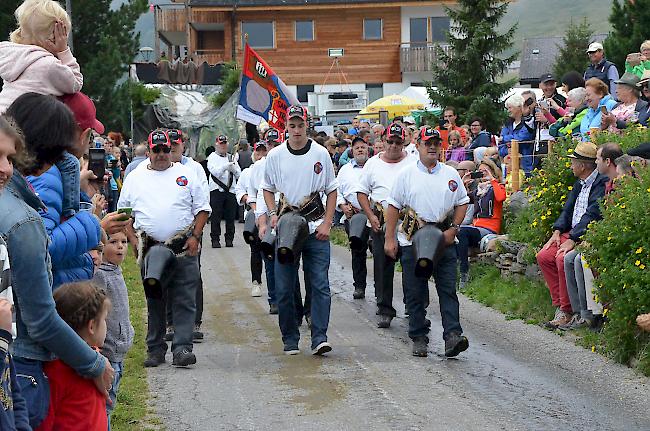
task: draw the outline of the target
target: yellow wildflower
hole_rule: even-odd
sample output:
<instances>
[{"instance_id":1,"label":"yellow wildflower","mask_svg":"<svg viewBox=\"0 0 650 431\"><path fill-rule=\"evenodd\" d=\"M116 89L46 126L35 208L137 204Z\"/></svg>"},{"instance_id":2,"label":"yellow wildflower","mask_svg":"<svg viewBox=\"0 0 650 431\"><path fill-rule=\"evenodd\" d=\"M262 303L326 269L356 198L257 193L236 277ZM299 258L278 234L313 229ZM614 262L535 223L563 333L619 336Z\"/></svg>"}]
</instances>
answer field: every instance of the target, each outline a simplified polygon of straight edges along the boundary
<instances>
[{"instance_id":1,"label":"yellow wildflower","mask_svg":"<svg viewBox=\"0 0 650 431\"><path fill-rule=\"evenodd\" d=\"M595 346L592 346L591 351L595 353Z\"/></svg>"},{"instance_id":2,"label":"yellow wildflower","mask_svg":"<svg viewBox=\"0 0 650 431\"><path fill-rule=\"evenodd\" d=\"M625 209L627 207L625 206L627 205L624 204L620 205L621 210L622 209Z\"/></svg>"},{"instance_id":3,"label":"yellow wildflower","mask_svg":"<svg viewBox=\"0 0 650 431\"><path fill-rule=\"evenodd\" d=\"M538 223L536 219L532 224L532 225L530 226L535 227L539 224Z\"/></svg>"},{"instance_id":4,"label":"yellow wildflower","mask_svg":"<svg viewBox=\"0 0 650 431\"><path fill-rule=\"evenodd\" d=\"M574 188L571 186L569 186L568 189L570 191Z\"/></svg>"},{"instance_id":5,"label":"yellow wildflower","mask_svg":"<svg viewBox=\"0 0 650 431\"><path fill-rule=\"evenodd\" d=\"M646 265L643 264L639 265L639 268L642 270L646 269L645 268L645 266Z\"/></svg>"},{"instance_id":6,"label":"yellow wildflower","mask_svg":"<svg viewBox=\"0 0 650 431\"><path fill-rule=\"evenodd\" d=\"M635 252L635 254L641 254L643 252L643 248L641 247L639 247Z\"/></svg>"},{"instance_id":7,"label":"yellow wildflower","mask_svg":"<svg viewBox=\"0 0 650 431\"><path fill-rule=\"evenodd\" d=\"M640 260L636 260L635 262L635 266L637 266L641 265L641 264Z\"/></svg>"},{"instance_id":8,"label":"yellow wildflower","mask_svg":"<svg viewBox=\"0 0 650 431\"><path fill-rule=\"evenodd\" d=\"M603 316L606 316L608 312L608 310L609 309L605 308L603 310Z\"/></svg>"}]
</instances>

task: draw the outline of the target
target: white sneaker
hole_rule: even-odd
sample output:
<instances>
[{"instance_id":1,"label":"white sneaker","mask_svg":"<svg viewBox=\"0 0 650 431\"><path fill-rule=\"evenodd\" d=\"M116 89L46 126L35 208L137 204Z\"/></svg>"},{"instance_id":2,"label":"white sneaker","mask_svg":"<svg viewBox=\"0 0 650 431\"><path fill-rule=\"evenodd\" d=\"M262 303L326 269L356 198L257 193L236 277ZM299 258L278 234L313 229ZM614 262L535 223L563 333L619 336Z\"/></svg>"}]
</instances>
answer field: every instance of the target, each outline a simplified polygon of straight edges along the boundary
<instances>
[{"instance_id":1,"label":"white sneaker","mask_svg":"<svg viewBox=\"0 0 650 431\"><path fill-rule=\"evenodd\" d=\"M251 295L253 297L261 297L262 295L261 287L261 283L257 282L252 282Z\"/></svg>"}]
</instances>

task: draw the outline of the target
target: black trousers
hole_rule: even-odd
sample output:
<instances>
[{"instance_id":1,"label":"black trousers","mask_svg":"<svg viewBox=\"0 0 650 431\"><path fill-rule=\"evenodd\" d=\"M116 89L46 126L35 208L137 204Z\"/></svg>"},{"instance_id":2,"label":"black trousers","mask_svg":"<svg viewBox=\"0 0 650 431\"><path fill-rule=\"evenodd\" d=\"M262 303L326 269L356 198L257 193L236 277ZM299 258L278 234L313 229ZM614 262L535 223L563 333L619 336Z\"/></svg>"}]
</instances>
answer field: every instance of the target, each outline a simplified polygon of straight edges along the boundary
<instances>
[{"instance_id":1,"label":"black trousers","mask_svg":"<svg viewBox=\"0 0 650 431\"><path fill-rule=\"evenodd\" d=\"M378 310L378 314L396 317L396 311L392 305L393 295L393 281L395 266L395 261L389 258L385 255L384 248L385 239L383 231L377 232L371 231L372 244L373 264L374 275L375 293L377 300Z\"/></svg>"},{"instance_id":2,"label":"black trousers","mask_svg":"<svg viewBox=\"0 0 650 431\"><path fill-rule=\"evenodd\" d=\"M221 233L221 219L225 220L225 242L231 242L234 240L235 230L235 219L237 215L238 206L236 200L235 194L223 191L215 190L210 193L210 204L212 209L211 218L211 241L220 241Z\"/></svg>"},{"instance_id":3,"label":"black trousers","mask_svg":"<svg viewBox=\"0 0 650 431\"><path fill-rule=\"evenodd\" d=\"M199 282L196 289L196 307L195 324L200 326L202 324L203 302L203 283L201 271L201 252L203 243L201 239L200 243L200 247L198 256L199 276ZM166 322L167 326L174 326L173 321L173 316L172 311L170 290L168 289L165 294L164 297L166 312Z\"/></svg>"},{"instance_id":4,"label":"black trousers","mask_svg":"<svg viewBox=\"0 0 650 431\"><path fill-rule=\"evenodd\" d=\"M366 286L367 269L366 265L367 249L367 243L362 250L351 250L352 263L353 279L353 284L356 289L360 289L365 290ZM346 218L345 223L345 230L349 238L349 222Z\"/></svg>"},{"instance_id":5,"label":"black trousers","mask_svg":"<svg viewBox=\"0 0 650 431\"><path fill-rule=\"evenodd\" d=\"M250 263L252 281L260 283L262 282L262 278L263 262L261 248L261 241L257 235L257 230L256 233L255 239L250 245L251 252Z\"/></svg>"}]
</instances>

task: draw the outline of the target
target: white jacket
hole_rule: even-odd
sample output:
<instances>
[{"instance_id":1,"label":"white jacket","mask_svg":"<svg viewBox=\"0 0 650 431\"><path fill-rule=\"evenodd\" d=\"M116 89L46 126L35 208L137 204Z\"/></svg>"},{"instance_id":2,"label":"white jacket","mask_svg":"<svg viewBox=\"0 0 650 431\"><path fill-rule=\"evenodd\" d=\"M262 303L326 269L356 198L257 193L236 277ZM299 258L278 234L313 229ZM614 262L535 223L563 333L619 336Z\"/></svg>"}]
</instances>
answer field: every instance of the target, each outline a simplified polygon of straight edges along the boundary
<instances>
[{"instance_id":1,"label":"white jacket","mask_svg":"<svg viewBox=\"0 0 650 431\"><path fill-rule=\"evenodd\" d=\"M80 91L83 85L83 78L79 65L69 49L54 55L43 48L33 45L27 45L8 42L0 42L0 77L3 81L3 87L0 93L0 114L5 112L14 100L24 93L33 92L45 95L61 96L65 94L72 94Z\"/></svg>"}]
</instances>

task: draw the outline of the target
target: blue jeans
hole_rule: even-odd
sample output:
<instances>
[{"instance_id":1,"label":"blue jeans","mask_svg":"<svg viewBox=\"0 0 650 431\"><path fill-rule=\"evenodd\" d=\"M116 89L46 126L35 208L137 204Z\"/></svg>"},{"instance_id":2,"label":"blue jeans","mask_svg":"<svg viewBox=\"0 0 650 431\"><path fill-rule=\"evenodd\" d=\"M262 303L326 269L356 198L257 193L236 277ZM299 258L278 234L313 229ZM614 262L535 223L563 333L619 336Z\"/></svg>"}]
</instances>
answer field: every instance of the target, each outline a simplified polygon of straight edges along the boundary
<instances>
[{"instance_id":1,"label":"blue jeans","mask_svg":"<svg viewBox=\"0 0 650 431\"><path fill-rule=\"evenodd\" d=\"M193 346L192 339L195 320L196 306L196 290L200 282L199 272L198 257L176 257L175 262L164 272L162 281L163 289L163 298L147 298L148 320L148 325L146 341L149 353L167 352L167 345L164 339L166 329L165 302L164 298L168 291L168 297L172 312L174 327L174 337L172 343L172 352L175 353L184 348L192 351Z\"/></svg>"},{"instance_id":2,"label":"blue jeans","mask_svg":"<svg viewBox=\"0 0 650 431\"><path fill-rule=\"evenodd\" d=\"M80 162L75 156L67 152L65 152L63 157L56 165L61 175L63 193L62 208L62 217L70 217L79 212L80 202Z\"/></svg>"},{"instance_id":3,"label":"blue jeans","mask_svg":"<svg viewBox=\"0 0 650 431\"><path fill-rule=\"evenodd\" d=\"M433 275L439 299L443 330L443 339L447 339L452 332L463 333L459 320L459 303L456 291L456 251L454 245L447 247L438 261L434 269ZM409 317L409 325L408 336L414 340L428 335L429 328L425 321L428 292L428 279L415 276L415 269L416 261L413 246L408 246L401 249L401 262L403 270L403 281L405 288L407 308L410 312Z\"/></svg>"},{"instance_id":4,"label":"blue jeans","mask_svg":"<svg viewBox=\"0 0 650 431\"><path fill-rule=\"evenodd\" d=\"M106 408L108 419L108 430L110 431L111 428L110 421L112 411L115 409L117 402L117 394L119 390L120 383L123 373L123 362L116 362L110 361L110 363L115 372L113 382L111 387L109 391L109 397L112 403L106 403Z\"/></svg>"},{"instance_id":5,"label":"blue jeans","mask_svg":"<svg viewBox=\"0 0 650 431\"><path fill-rule=\"evenodd\" d=\"M16 372L16 379L20 389L22 397L25 399L30 425L33 429L37 428L47 416L50 403L50 390L49 381L43 370L43 366L44 362L14 356L13 360Z\"/></svg>"},{"instance_id":6,"label":"blue jeans","mask_svg":"<svg viewBox=\"0 0 650 431\"><path fill-rule=\"evenodd\" d=\"M311 345L312 349L321 343L327 341L327 332L329 321L331 302L328 274L330 259L330 245L329 241L316 240L315 234L311 234L305 243L301 252L305 275L311 287L312 295L310 308L312 321L311 336ZM279 323L285 350L297 349L300 336L298 328L298 318L296 310L295 295L299 265L298 261L290 264L280 264L276 259L275 264L275 274L277 302L279 311Z\"/></svg>"},{"instance_id":7,"label":"blue jeans","mask_svg":"<svg viewBox=\"0 0 650 431\"><path fill-rule=\"evenodd\" d=\"M467 274L469 270L469 247L478 247L482 238L488 234L492 234L496 233L486 228L470 226L461 226L461 227L457 235L458 241L457 247L458 259L461 273Z\"/></svg>"}]
</instances>

